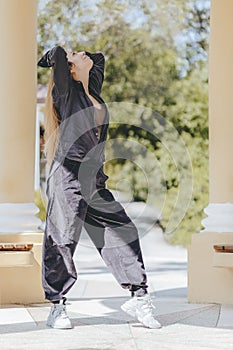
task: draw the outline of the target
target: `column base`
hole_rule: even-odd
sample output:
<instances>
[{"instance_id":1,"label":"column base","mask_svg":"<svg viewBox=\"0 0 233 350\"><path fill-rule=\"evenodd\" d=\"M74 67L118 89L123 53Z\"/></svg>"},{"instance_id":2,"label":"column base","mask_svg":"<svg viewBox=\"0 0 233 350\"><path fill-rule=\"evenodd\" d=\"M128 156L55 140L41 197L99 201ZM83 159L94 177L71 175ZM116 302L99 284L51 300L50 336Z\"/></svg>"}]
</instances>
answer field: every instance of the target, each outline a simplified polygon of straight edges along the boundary
<instances>
[{"instance_id":1,"label":"column base","mask_svg":"<svg viewBox=\"0 0 233 350\"><path fill-rule=\"evenodd\" d=\"M27 233L12 234L0 234L0 242L5 243L10 242L19 243L17 242L32 243L34 248L29 252L11 252L7 254L6 252L0 252L6 258L1 260L0 269L0 305L7 304L19 304L42 303L46 302L44 296L44 292L42 286L41 270L42 256L42 245L44 232ZM16 261L20 259L22 265L16 265ZM30 261L28 260L30 254Z\"/></svg>"},{"instance_id":2,"label":"column base","mask_svg":"<svg viewBox=\"0 0 233 350\"><path fill-rule=\"evenodd\" d=\"M233 253L221 253L216 253L213 247L216 244L232 244L233 240L233 233L209 233L193 234L191 244L188 249L188 301L192 303L216 303L233 304ZM228 254L228 257L222 255L224 254Z\"/></svg>"}]
</instances>

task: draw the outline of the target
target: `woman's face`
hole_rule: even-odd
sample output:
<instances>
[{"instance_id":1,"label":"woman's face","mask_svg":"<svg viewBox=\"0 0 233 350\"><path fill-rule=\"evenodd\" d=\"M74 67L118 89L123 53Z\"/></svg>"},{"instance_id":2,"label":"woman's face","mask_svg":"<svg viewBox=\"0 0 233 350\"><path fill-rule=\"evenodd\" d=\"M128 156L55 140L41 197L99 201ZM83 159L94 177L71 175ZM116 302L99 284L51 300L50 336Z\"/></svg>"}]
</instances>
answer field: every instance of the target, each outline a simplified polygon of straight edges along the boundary
<instances>
[{"instance_id":1,"label":"woman's face","mask_svg":"<svg viewBox=\"0 0 233 350\"><path fill-rule=\"evenodd\" d=\"M76 52L71 51L67 52L67 56L68 62L70 62L79 70L89 70L91 69L93 65L93 61L88 57L84 51L80 52Z\"/></svg>"}]
</instances>

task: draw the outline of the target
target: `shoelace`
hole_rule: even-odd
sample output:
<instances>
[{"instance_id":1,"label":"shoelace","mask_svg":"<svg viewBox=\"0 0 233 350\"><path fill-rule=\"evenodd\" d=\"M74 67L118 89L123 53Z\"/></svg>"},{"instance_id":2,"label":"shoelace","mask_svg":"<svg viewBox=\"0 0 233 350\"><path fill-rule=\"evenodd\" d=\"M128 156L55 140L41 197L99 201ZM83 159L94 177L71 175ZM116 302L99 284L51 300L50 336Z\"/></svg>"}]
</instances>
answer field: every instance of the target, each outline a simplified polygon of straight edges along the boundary
<instances>
[{"instance_id":1,"label":"shoelace","mask_svg":"<svg viewBox=\"0 0 233 350\"><path fill-rule=\"evenodd\" d=\"M152 315L153 313L153 309L155 309L155 307L152 303L152 300L150 299L146 299L148 300L143 301L143 303L141 307L144 311L147 311L151 313Z\"/></svg>"},{"instance_id":2,"label":"shoelace","mask_svg":"<svg viewBox=\"0 0 233 350\"><path fill-rule=\"evenodd\" d=\"M62 316L64 318L68 317L67 316L66 310L66 306L64 305L60 305L60 307L56 309L57 316Z\"/></svg>"}]
</instances>

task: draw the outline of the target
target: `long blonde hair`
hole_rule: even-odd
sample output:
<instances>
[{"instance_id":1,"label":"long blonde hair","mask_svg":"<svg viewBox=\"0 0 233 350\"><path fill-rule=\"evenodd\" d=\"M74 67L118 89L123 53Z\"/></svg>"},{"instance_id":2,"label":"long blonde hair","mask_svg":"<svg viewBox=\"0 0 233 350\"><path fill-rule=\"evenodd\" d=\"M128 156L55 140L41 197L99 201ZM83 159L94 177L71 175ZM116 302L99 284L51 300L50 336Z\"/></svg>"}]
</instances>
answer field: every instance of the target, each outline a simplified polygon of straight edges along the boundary
<instances>
[{"instance_id":1,"label":"long blonde hair","mask_svg":"<svg viewBox=\"0 0 233 350\"><path fill-rule=\"evenodd\" d=\"M59 136L59 120L55 109L53 104L52 93L52 89L54 85L53 76L53 72L51 71L50 79L49 79L47 95L45 103L44 118L44 126L45 130L44 139L45 137L44 151L48 164L50 165L55 155L55 152L58 144Z\"/></svg>"}]
</instances>

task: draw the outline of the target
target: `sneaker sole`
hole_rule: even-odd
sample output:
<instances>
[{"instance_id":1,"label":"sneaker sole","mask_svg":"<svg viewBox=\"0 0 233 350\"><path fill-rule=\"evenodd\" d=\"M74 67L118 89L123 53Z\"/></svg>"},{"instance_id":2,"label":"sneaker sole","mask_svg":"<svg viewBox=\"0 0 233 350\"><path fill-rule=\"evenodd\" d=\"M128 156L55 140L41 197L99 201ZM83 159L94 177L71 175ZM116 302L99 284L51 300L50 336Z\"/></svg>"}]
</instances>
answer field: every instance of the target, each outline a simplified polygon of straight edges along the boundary
<instances>
[{"instance_id":1,"label":"sneaker sole","mask_svg":"<svg viewBox=\"0 0 233 350\"><path fill-rule=\"evenodd\" d=\"M154 326L156 327L151 327L138 320L145 328L152 329L159 329L163 327L160 325Z\"/></svg>"},{"instance_id":2,"label":"sneaker sole","mask_svg":"<svg viewBox=\"0 0 233 350\"><path fill-rule=\"evenodd\" d=\"M70 326L64 327L49 325L51 324L47 324L48 327L55 329L71 329L74 327Z\"/></svg>"},{"instance_id":3,"label":"sneaker sole","mask_svg":"<svg viewBox=\"0 0 233 350\"><path fill-rule=\"evenodd\" d=\"M162 328L162 326L157 320L158 324L154 327L151 327L144 323L143 321L144 320L139 317L137 317L138 321L145 327L151 329L158 329Z\"/></svg>"}]
</instances>

